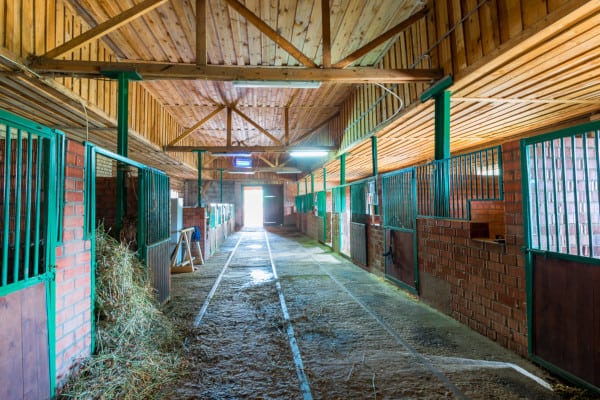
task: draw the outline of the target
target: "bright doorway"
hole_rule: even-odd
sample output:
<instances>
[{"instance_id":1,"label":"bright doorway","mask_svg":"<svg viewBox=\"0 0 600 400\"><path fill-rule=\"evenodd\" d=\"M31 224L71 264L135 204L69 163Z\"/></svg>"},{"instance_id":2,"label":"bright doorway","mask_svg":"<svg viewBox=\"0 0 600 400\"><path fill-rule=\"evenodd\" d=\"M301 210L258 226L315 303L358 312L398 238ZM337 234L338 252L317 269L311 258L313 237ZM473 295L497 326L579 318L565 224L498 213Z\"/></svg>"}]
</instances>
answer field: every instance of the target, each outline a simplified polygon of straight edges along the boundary
<instances>
[{"instance_id":1,"label":"bright doorway","mask_svg":"<svg viewBox=\"0 0 600 400\"><path fill-rule=\"evenodd\" d=\"M260 186L245 186L243 190L243 223L244 227L263 227L263 188Z\"/></svg>"}]
</instances>

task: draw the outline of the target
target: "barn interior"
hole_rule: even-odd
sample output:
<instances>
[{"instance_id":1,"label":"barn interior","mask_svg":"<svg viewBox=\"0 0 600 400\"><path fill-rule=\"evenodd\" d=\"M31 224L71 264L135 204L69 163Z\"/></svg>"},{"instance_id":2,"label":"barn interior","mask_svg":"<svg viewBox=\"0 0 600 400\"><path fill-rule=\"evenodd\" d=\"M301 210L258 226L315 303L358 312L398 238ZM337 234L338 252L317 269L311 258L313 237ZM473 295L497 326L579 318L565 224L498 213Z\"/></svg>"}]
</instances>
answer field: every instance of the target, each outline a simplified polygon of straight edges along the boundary
<instances>
[{"instance_id":1,"label":"barn interior","mask_svg":"<svg viewBox=\"0 0 600 400\"><path fill-rule=\"evenodd\" d=\"M95 236L99 224L128 245L145 264L159 303L171 307L188 280L206 270L227 271L236 241L248 240L246 252L269 247L267 282L280 285L273 298L303 289L290 284L294 275L286 266L304 257L325 268L313 273L342 284L360 271L398 291L410 295L516 356L594 394L600 392L600 189L600 51L600 2L586 0L0 0L0 113L1 229L0 320L13 321L0 329L7 338L0 351L0 398L49 398L60 390L82 359L94 353ZM454 381L453 372L427 369L446 386L430 396L479 397ZM284 258L291 239L310 244L338 260L329 265L298 250L297 260ZM296 396L312 399L309 382L317 377L297 372ZM373 316L383 318L364 298L357 299ZM172 275L175 266L187 263L188 275ZM294 320L294 302L289 300L288 334ZM341 277L335 265L358 269ZM344 364L345 375L364 359ZM422 358L419 347L412 355L426 364L434 361ZM410 307L396 299L387 308ZM379 395L374 379L368 395ZM331 389L313 390L324 399ZM282 270L281 286L274 265Z\"/></svg>"}]
</instances>

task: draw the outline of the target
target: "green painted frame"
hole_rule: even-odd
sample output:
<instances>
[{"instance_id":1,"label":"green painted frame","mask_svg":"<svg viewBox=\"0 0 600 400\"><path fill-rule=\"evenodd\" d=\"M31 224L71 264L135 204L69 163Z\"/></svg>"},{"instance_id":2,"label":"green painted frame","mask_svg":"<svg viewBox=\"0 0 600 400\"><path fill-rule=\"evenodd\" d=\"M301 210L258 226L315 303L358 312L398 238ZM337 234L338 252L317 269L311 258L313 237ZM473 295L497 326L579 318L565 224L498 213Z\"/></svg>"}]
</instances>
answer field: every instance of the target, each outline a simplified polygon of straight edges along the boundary
<instances>
[{"instance_id":1,"label":"green painted frame","mask_svg":"<svg viewBox=\"0 0 600 400\"><path fill-rule=\"evenodd\" d=\"M36 206L36 219L45 218L46 224L45 271L41 273L7 285L0 285L0 297L43 282L46 284L46 304L48 339L50 397L54 394L56 387L56 362L55 358L56 348L55 330L56 310L56 293L55 284L56 262L56 247L62 234L62 215L62 210L55 212L58 208L63 206L64 192L64 153L65 149L64 134L57 130L52 129L0 109L0 123L7 126L7 134L9 133L8 129L13 128L17 129L18 137L22 138L22 131L34 134L40 138L47 139L41 142L46 148L44 152L46 156L42 157L42 151L38 152L37 162L43 162L44 175L44 186L48 192L43 193L47 200L45 208L42 212L40 205ZM10 164L10 157L11 151L10 140L6 140L6 165ZM4 248L8 248L8 226L5 226L4 240L2 244ZM3 219L7 218L9 207L5 203ZM17 166L22 163L21 153L18 152ZM11 191L10 184L5 182L5 190ZM26 224L31 222L28 216ZM29 194L26 201L30 201ZM4 172L10 172L8 168ZM3 257L8 257L6 253Z\"/></svg>"},{"instance_id":2,"label":"green painted frame","mask_svg":"<svg viewBox=\"0 0 600 400\"><path fill-rule=\"evenodd\" d=\"M600 394L600 389L555 365L534 354L533 349L534 345L532 332L534 328L533 319L533 280L534 276L533 265L533 254L541 254L569 261L575 261L600 266L600 259L573 255L535 249L532 248L532 235L530 203L529 177L528 173L530 160L527 154L528 146L556 139L572 136L593 130L600 130L600 120L551 132L546 134L520 140L521 175L523 220L524 226L524 245L526 277L527 324L528 332L528 355L531 360L565 379Z\"/></svg>"}]
</instances>

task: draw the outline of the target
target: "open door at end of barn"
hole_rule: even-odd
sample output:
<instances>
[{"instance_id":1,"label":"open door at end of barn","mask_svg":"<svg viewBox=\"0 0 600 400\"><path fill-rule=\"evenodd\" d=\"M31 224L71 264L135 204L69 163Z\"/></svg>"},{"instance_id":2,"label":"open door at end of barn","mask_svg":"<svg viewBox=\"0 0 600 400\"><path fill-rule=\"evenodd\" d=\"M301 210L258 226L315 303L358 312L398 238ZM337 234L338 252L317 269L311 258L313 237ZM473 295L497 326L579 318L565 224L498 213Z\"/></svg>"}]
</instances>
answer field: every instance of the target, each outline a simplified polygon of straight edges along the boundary
<instances>
[{"instance_id":1,"label":"open door at end of barn","mask_svg":"<svg viewBox=\"0 0 600 400\"><path fill-rule=\"evenodd\" d=\"M529 352L533 360L567 379L600 393L600 256L600 192L598 186L600 178L600 122L588 124L521 141L521 151L527 273L527 306L529 338Z\"/></svg>"}]
</instances>

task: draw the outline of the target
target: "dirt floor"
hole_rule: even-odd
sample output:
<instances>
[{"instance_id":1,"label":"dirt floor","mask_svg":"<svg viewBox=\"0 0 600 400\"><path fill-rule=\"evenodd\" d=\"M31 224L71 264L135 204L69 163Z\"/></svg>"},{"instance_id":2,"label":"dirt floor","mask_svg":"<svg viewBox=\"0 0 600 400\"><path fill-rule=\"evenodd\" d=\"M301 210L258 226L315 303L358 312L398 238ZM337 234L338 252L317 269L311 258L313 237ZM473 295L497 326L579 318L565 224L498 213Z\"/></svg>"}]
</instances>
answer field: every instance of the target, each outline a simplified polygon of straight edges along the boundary
<instances>
[{"instance_id":1,"label":"dirt floor","mask_svg":"<svg viewBox=\"0 0 600 400\"><path fill-rule=\"evenodd\" d=\"M189 331L184 346L189 364L188 373L175 386L165 389L163 397L173 399L475 399L557 399L561 397L543 386L556 381L542 370L446 316L417 301L398 288L366 272L302 235L290 232L243 231L229 237L219 251L194 273L173 276L171 301L165 311ZM282 308L289 312L289 324Z\"/></svg>"}]
</instances>

